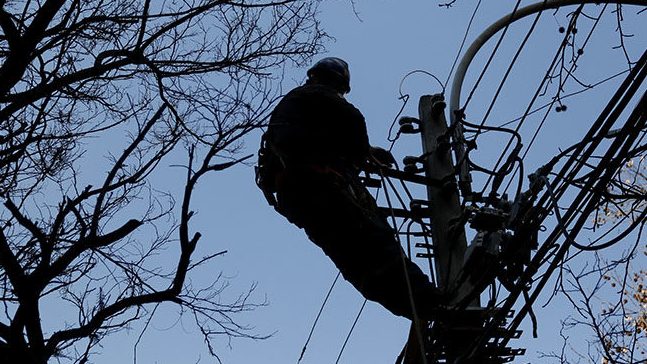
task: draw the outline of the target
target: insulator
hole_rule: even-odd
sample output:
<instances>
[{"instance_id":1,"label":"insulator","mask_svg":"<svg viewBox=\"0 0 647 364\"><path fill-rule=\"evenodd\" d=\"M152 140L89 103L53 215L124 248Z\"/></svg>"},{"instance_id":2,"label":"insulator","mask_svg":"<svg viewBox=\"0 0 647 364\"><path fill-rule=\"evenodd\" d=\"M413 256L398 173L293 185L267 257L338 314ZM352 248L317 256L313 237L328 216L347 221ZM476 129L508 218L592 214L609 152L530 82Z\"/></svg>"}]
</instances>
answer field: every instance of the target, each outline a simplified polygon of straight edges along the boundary
<instances>
[{"instance_id":1,"label":"insulator","mask_svg":"<svg viewBox=\"0 0 647 364\"><path fill-rule=\"evenodd\" d=\"M419 132L419 129L415 128L413 124L401 124L399 129L400 133L405 134L415 134Z\"/></svg>"},{"instance_id":2,"label":"insulator","mask_svg":"<svg viewBox=\"0 0 647 364\"><path fill-rule=\"evenodd\" d=\"M410 124L412 125L415 124L419 125L420 124L420 120L414 117L406 116L404 116L399 119L399 125Z\"/></svg>"},{"instance_id":3,"label":"insulator","mask_svg":"<svg viewBox=\"0 0 647 364\"><path fill-rule=\"evenodd\" d=\"M423 170L420 168L415 164L405 164L403 168L404 172L409 173L415 174L420 172Z\"/></svg>"},{"instance_id":4,"label":"insulator","mask_svg":"<svg viewBox=\"0 0 647 364\"><path fill-rule=\"evenodd\" d=\"M414 165L418 163L420 159L418 157L412 156L405 156L403 159L403 163L404 165L408 165L412 164Z\"/></svg>"},{"instance_id":5,"label":"insulator","mask_svg":"<svg viewBox=\"0 0 647 364\"><path fill-rule=\"evenodd\" d=\"M419 129L414 125L419 125L420 121L417 119L413 117L406 117L406 116L399 119L400 131L400 133L405 134L414 134L419 132Z\"/></svg>"}]
</instances>

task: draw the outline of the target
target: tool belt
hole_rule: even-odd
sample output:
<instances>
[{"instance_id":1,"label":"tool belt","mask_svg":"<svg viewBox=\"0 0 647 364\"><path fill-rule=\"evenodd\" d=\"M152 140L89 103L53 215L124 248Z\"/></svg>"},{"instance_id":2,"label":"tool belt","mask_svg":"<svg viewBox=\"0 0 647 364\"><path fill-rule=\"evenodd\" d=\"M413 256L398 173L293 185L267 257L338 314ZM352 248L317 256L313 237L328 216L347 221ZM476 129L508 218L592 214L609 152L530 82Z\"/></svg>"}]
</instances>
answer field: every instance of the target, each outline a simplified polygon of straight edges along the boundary
<instances>
[{"instance_id":1,"label":"tool belt","mask_svg":"<svg viewBox=\"0 0 647 364\"><path fill-rule=\"evenodd\" d=\"M340 186L350 186L357 177L357 173L356 169L343 163L306 163L286 160L271 144L265 134L262 135L260 147L258 153L258 162L255 168L255 180L257 185L264 195L269 205L277 207L276 194L286 178L291 178L291 176L318 176L317 179L326 180Z\"/></svg>"}]
</instances>

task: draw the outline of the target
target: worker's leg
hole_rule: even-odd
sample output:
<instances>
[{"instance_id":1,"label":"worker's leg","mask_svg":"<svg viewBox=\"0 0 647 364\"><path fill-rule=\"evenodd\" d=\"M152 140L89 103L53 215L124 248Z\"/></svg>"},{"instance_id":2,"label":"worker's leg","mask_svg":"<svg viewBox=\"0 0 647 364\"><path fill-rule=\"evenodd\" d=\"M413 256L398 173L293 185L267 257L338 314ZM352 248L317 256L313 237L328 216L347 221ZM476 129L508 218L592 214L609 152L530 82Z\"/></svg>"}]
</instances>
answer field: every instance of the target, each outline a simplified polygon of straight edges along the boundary
<instances>
[{"instance_id":1,"label":"worker's leg","mask_svg":"<svg viewBox=\"0 0 647 364\"><path fill-rule=\"evenodd\" d=\"M404 256L401 248L394 236L394 232L373 206L365 201L358 200L358 191L350 192L347 187L319 181L295 184L279 195L279 205L285 214L291 221L304 229L312 241L322 248L340 270L346 280L355 286L367 299L378 302L395 314L412 318L411 299L413 297L418 312L425 312L438 303L438 293L426 276L414 263ZM411 287L410 291L407 282L407 276Z\"/></svg>"}]
</instances>

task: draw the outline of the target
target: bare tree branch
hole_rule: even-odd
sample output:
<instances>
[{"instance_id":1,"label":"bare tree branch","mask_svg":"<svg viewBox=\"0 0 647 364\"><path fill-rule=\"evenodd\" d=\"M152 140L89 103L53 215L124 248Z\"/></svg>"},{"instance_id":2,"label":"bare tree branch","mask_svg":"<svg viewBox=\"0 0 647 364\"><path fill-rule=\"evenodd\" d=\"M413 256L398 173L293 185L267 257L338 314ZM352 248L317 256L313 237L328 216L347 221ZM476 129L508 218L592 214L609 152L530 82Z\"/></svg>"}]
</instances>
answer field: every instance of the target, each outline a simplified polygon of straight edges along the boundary
<instances>
[{"instance_id":1,"label":"bare tree branch","mask_svg":"<svg viewBox=\"0 0 647 364\"><path fill-rule=\"evenodd\" d=\"M319 50L326 37L316 17L318 1L272 1L262 2L207 0L156 2L148 0L82 1L49 0L38 2L0 2L0 198L0 300L5 311L0 323L0 358L28 364L44 364L52 360L87 363L103 338L152 315L157 304L177 305L199 327L214 355L212 341L224 337L264 338L238 322L236 315L264 304L254 301L251 287L228 304L218 297L228 285L220 275L204 286L195 287L188 276L224 253L219 250L205 252L201 258L193 258L202 234L191 227L192 197L200 180L207 174L224 171L250 158L242 154L242 137L262 125L280 92L280 73L286 61L300 66ZM189 154L186 179L179 181L182 196L175 196L166 184L175 174L165 170L169 159ZM72 322L49 316L45 303L55 302L77 318ZM160 267L159 256L173 263Z\"/></svg>"}]
</instances>

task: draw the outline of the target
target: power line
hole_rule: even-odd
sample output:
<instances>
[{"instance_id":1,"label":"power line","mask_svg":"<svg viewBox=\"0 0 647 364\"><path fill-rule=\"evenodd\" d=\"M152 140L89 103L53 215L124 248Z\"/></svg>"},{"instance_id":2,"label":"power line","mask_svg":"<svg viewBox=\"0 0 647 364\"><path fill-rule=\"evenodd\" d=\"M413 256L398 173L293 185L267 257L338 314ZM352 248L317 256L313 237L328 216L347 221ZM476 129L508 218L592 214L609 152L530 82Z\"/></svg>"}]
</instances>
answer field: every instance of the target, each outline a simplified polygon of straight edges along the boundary
<instances>
[{"instance_id":1,"label":"power line","mask_svg":"<svg viewBox=\"0 0 647 364\"><path fill-rule=\"evenodd\" d=\"M550 77L550 75L563 51L568 43L567 40L570 33L574 26L578 14L584 6L580 5L572 17L567 31L564 38L559 47L545 75L536 90L522 118L517 125L514 130L518 132L526 119L527 116L542 90L544 84ZM496 170L502 161L505 154L511 146L512 138L510 138L507 143L502 154L499 157L493 169ZM483 193L487 188L492 180L492 176L490 176L484 185L481 193ZM494 193L497 191L491 191Z\"/></svg>"},{"instance_id":2,"label":"power line","mask_svg":"<svg viewBox=\"0 0 647 364\"><path fill-rule=\"evenodd\" d=\"M445 89L450 79L456 65L459 59L461 54L474 19L480 7L482 0L479 0L474 9L467 26L461 44L453 62L449 72L446 80L443 85L443 90Z\"/></svg>"},{"instance_id":3,"label":"power line","mask_svg":"<svg viewBox=\"0 0 647 364\"><path fill-rule=\"evenodd\" d=\"M489 67L503 40L512 22L508 22L504 28L497 42L480 74L472 88L464 104L461 108L461 110L465 110L472 98L476 89L479 85L486 72ZM521 3L521 0L518 0L512 12L510 13L509 18L513 20ZM450 112L454 113L454 110L450 110ZM548 0L544 0L544 4L545 2Z\"/></svg>"},{"instance_id":4,"label":"power line","mask_svg":"<svg viewBox=\"0 0 647 364\"><path fill-rule=\"evenodd\" d=\"M346 337L335 362L335 364L338 364L344 351L349 340L360 317L367 302L367 301L368 300L364 299L363 303L353 322L353 323Z\"/></svg>"},{"instance_id":5,"label":"power line","mask_svg":"<svg viewBox=\"0 0 647 364\"><path fill-rule=\"evenodd\" d=\"M300 363L307 349L307 345L308 345L311 339L317 324L323 311L332 292L342 272L338 271L323 301L314 321L305 343L303 347L297 363Z\"/></svg>"}]
</instances>

